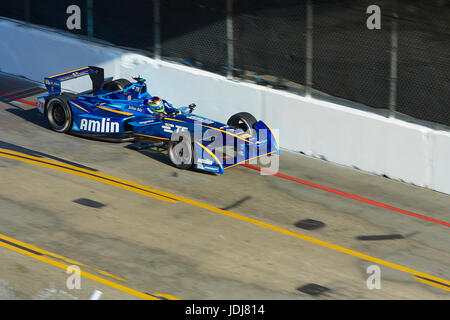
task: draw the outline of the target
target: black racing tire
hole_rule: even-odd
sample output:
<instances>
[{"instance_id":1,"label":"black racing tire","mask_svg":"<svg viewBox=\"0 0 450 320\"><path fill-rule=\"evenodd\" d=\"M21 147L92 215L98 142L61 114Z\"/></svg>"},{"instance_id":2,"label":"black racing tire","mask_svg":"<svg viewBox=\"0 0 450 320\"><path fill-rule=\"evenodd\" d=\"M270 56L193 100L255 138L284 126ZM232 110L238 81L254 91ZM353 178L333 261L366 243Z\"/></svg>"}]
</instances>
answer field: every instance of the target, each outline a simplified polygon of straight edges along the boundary
<instances>
[{"instance_id":1,"label":"black racing tire","mask_svg":"<svg viewBox=\"0 0 450 320\"><path fill-rule=\"evenodd\" d=\"M168 152L169 158L173 165L180 169L191 169L194 165L195 153L192 136L188 131L184 131L179 133L175 140L170 140L168 144Z\"/></svg>"},{"instance_id":2,"label":"black racing tire","mask_svg":"<svg viewBox=\"0 0 450 320\"><path fill-rule=\"evenodd\" d=\"M107 83L104 85L103 89L109 92L120 91L118 90L123 90L132 83L126 79L120 78L122 79L117 79Z\"/></svg>"},{"instance_id":3,"label":"black racing tire","mask_svg":"<svg viewBox=\"0 0 450 320\"><path fill-rule=\"evenodd\" d=\"M249 133L253 136L256 136L256 132L254 128L254 126L257 121L255 117L251 114L247 112L241 112L231 116L227 122L227 125L231 126L238 129L242 129L245 132Z\"/></svg>"},{"instance_id":4,"label":"black racing tire","mask_svg":"<svg viewBox=\"0 0 450 320\"><path fill-rule=\"evenodd\" d=\"M73 117L72 110L68 102L69 98L62 95L50 97L47 102L45 108L45 115L48 122L52 130L61 133L66 133L70 131L72 127L73 121Z\"/></svg>"}]
</instances>

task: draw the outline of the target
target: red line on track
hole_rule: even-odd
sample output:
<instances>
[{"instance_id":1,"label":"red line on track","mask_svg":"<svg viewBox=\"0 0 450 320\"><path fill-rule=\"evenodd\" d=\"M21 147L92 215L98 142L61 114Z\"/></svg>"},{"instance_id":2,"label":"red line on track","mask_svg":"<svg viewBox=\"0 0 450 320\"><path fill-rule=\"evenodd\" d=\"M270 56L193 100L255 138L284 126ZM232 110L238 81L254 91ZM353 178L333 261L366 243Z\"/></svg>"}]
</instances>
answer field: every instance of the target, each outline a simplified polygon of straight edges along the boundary
<instances>
[{"instance_id":1,"label":"red line on track","mask_svg":"<svg viewBox=\"0 0 450 320\"><path fill-rule=\"evenodd\" d=\"M398 208L394 207L365 198L354 195L347 193L334 189L316 184L308 181L299 179L263 168L248 164L243 164L241 165L255 170L264 172L285 179L313 187L322 190L352 199L387 209L418 218L439 224L450 227L450 223L405 210Z\"/></svg>"},{"instance_id":2,"label":"red line on track","mask_svg":"<svg viewBox=\"0 0 450 320\"><path fill-rule=\"evenodd\" d=\"M21 99L17 99L11 96L4 94L0 94L1 97L4 97L14 101L22 102L23 103L34 106L37 106L37 104L26 100Z\"/></svg>"}]
</instances>

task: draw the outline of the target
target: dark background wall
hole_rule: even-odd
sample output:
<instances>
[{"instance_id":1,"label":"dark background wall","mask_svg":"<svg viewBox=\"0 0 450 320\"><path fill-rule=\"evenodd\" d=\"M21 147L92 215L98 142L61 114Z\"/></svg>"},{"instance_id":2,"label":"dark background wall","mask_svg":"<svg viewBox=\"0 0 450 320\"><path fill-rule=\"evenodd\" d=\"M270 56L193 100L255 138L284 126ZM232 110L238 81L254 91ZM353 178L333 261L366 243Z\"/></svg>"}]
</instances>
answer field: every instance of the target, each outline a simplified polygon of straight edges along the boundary
<instances>
[{"instance_id":1,"label":"dark background wall","mask_svg":"<svg viewBox=\"0 0 450 320\"><path fill-rule=\"evenodd\" d=\"M392 7L395 1L383 0L312 0L313 14L313 38L312 89L334 96L365 104L377 108L389 109L391 53ZM450 0L397 0L398 49L396 111L420 119L450 125ZM281 88L290 86L301 88L305 85L306 61L306 0L232 0L234 63L234 76L247 78L249 73L262 84L283 84ZM227 13L226 0L159 0L161 56L220 74L227 74L227 32L226 23ZM152 54L155 50L155 35L154 2L137 0L92 0L93 36L117 45L141 49ZM60 29L66 30L66 7L76 3L82 9L82 29L69 31L87 36L87 9L89 0L1 0L0 5L0 15ZM366 8L374 3L381 8L381 30L370 30L366 28Z\"/></svg>"}]
</instances>

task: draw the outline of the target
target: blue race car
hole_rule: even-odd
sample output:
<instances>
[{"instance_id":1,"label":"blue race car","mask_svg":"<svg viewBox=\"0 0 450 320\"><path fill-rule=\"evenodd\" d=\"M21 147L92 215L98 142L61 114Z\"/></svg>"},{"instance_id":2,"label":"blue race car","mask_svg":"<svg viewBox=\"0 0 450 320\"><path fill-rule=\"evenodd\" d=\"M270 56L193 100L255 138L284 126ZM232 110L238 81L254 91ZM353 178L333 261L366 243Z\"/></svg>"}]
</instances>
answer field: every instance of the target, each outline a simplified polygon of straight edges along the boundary
<instances>
[{"instance_id":1,"label":"blue race car","mask_svg":"<svg viewBox=\"0 0 450 320\"><path fill-rule=\"evenodd\" d=\"M193 168L210 172L223 174L224 170L246 161L266 155L280 154L278 144L270 128L262 121L257 121L251 114L243 112L232 115L226 124L193 114L195 104L177 108L163 99L150 95L144 79L136 77L133 83L125 79L104 78L104 70L98 67L90 66L44 78L44 82L49 94L38 95L38 110L45 116L52 130L62 133L70 133L108 141L132 141L141 145L167 148L170 160L179 169ZM62 92L61 82L88 75L92 83L92 90L80 93Z\"/></svg>"}]
</instances>

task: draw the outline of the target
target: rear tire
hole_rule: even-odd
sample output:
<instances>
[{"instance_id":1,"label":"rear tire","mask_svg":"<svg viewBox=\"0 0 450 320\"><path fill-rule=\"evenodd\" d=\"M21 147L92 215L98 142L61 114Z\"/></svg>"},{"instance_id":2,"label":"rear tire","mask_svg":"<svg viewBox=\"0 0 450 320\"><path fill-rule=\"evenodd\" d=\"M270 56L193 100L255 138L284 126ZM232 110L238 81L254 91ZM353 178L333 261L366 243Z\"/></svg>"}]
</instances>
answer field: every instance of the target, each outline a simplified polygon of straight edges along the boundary
<instances>
[{"instance_id":1,"label":"rear tire","mask_svg":"<svg viewBox=\"0 0 450 320\"><path fill-rule=\"evenodd\" d=\"M50 98L46 105L45 110L45 114L48 121L52 130L61 133L65 133L70 131L72 127L73 121L73 117L71 108L68 103L68 98L63 96L55 96Z\"/></svg>"},{"instance_id":2,"label":"rear tire","mask_svg":"<svg viewBox=\"0 0 450 320\"><path fill-rule=\"evenodd\" d=\"M181 132L178 137L178 140L170 140L168 144L168 154L170 160L174 166L180 169L188 169L193 167L194 163L194 156L195 158L194 152L193 141L191 135L187 132Z\"/></svg>"},{"instance_id":3,"label":"rear tire","mask_svg":"<svg viewBox=\"0 0 450 320\"><path fill-rule=\"evenodd\" d=\"M127 89L125 88L131 84L131 82L126 79L124 79L120 78L122 79L117 79L107 83L104 85L103 89L109 92L112 92Z\"/></svg>"},{"instance_id":4,"label":"rear tire","mask_svg":"<svg viewBox=\"0 0 450 320\"><path fill-rule=\"evenodd\" d=\"M257 121L255 117L251 114L247 112L241 112L231 116L227 122L228 125L238 129L240 129L252 135L252 136L256 136L256 132L254 128L254 125Z\"/></svg>"}]
</instances>

